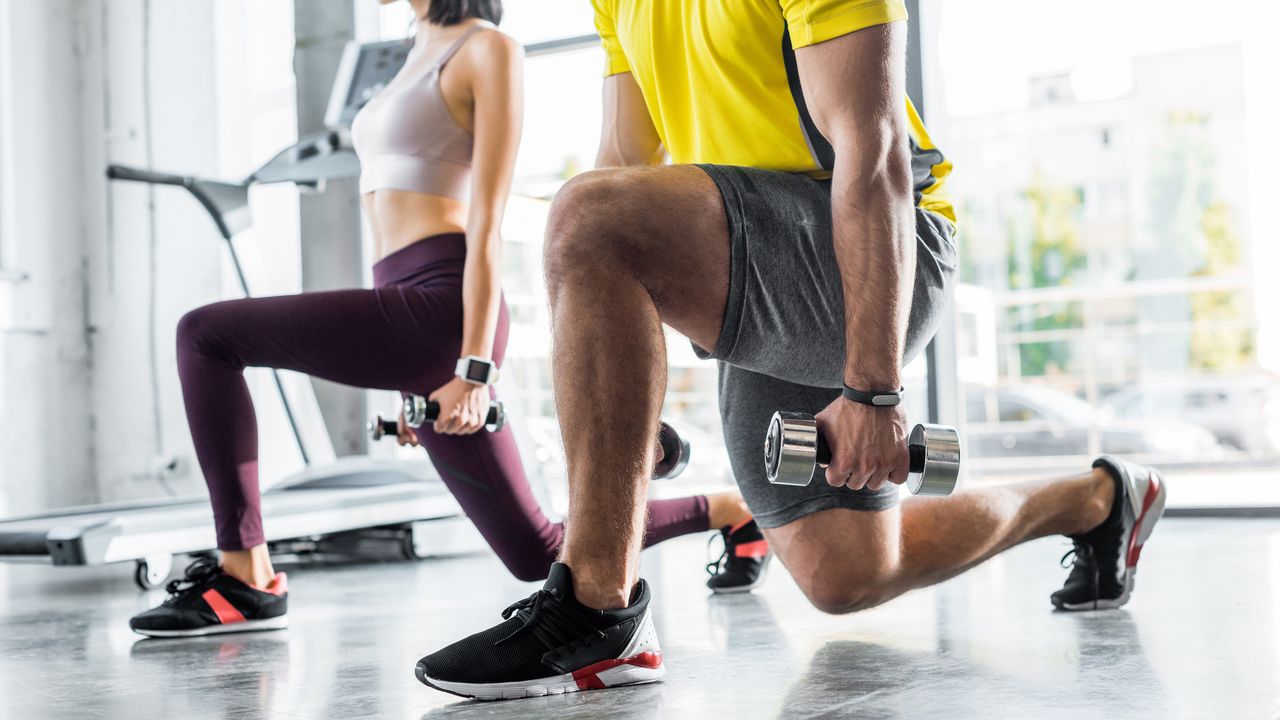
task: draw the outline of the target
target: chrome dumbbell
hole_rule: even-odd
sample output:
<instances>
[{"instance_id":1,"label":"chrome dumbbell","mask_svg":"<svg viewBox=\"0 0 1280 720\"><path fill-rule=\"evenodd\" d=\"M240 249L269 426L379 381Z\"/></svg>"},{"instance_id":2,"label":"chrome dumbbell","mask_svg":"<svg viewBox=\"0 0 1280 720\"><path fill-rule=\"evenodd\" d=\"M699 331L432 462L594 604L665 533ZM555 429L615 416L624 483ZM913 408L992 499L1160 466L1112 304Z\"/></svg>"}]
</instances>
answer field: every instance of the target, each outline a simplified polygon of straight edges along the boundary
<instances>
[{"instance_id":1,"label":"chrome dumbbell","mask_svg":"<svg viewBox=\"0 0 1280 720\"><path fill-rule=\"evenodd\" d=\"M818 429L814 415L779 411L772 416L765 440L764 453L767 478L773 484L805 486L814 478L817 466L829 464L831 457L830 448ZM910 462L906 485L912 494L931 496L949 496L957 486L961 457L959 440L955 427L919 423L912 430L908 439Z\"/></svg>"},{"instance_id":2,"label":"chrome dumbbell","mask_svg":"<svg viewBox=\"0 0 1280 720\"><path fill-rule=\"evenodd\" d=\"M658 437L658 442L663 454L663 458L656 463L652 478L658 480L672 479L680 475L688 465L691 452L691 447L688 441L680 436L674 428L665 422L661 422Z\"/></svg>"},{"instance_id":3,"label":"chrome dumbbell","mask_svg":"<svg viewBox=\"0 0 1280 720\"><path fill-rule=\"evenodd\" d=\"M420 395L410 395L405 398L403 409L406 424L410 427L416 429L428 423L434 422L440 411L438 403L431 401ZM500 431L505 423L505 411L501 402L492 402L485 420L485 429L494 432Z\"/></svg>"}]
</instances>

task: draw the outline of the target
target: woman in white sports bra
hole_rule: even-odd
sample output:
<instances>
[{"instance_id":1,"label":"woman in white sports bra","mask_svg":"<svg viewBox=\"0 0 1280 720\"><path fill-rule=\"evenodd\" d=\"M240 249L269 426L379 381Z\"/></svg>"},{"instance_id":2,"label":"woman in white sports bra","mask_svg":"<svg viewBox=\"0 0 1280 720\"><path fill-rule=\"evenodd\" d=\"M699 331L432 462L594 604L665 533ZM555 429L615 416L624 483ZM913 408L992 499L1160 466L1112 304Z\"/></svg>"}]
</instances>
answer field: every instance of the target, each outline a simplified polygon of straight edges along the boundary
<instances>
[{"instance_id":1,"label":"woman in white sports bra","mask_svg":"<svg viewBox=\"0 0 1280 720\"><path fill-rule=\"evenodd\" d=\"M457 501L513 575L527 582L545 577L562 540L563 525L547 520L530 491L511 428L482 433L496 375L508 341L508 318L500 287L501 225L521 131L523 49L495 27L501 18L501 0L408 0L418 18L413 48L398 75L356 116L351 133L362 168L359 193L373 233L375 287L221 302L190 311L178 325L178 364L190 429L212 501L221 561L197 560L183 581L171 583L166 603L132 618L131 627L142 634L166 637L281 628L287 624L287 578L273 569L265 543L259 496L255 416L242 370L248 366L290 369L348 385L427 395L442 408L434 426L412 431L399 419L399 442L423 446ZM650 502L646 545L688 533L739 525L750 518L737 492Z\"/></svg>"}]
</instances>

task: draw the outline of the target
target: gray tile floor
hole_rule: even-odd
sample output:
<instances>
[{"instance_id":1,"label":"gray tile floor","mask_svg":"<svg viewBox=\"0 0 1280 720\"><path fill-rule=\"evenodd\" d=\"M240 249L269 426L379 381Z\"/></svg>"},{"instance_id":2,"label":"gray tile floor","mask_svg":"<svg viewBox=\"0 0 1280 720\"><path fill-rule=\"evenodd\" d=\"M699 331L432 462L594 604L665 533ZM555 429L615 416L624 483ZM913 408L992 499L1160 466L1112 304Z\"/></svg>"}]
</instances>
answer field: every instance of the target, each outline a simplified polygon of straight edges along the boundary
<instances>
[{"instance_id":1,"label":"gray tile floor","mask_svg":"<svg viewBox=\"0 0 1280 720\"><path fill-rule=\"evenodd\" d=\"M284 632L175 641L141 640L125 626L128 616L161 598L134 590L125 567L90 570L0 565L0 718L481 718L699 718L938 717L1023 718L1280 718L1280 521L1168 519L1162 524L1146 550L1134 601L1123 611L1088 614L1054 614L1045 598L1065 574L1056 564L1065 547L1059 538L1032 542L955 580L855 616L829 617L812 610L779 566L756 596L709 599L701 585L703 539L691 537L672 542L646 554L644 571L657 588L655 609L668 669L667 681L652 686L492 704L465 702L418 685L411 672L416 658L447 641L492 623L503 606L529 592L488 555L416 563L291 567L292 628Z\"/></svg>"}]
</instances>

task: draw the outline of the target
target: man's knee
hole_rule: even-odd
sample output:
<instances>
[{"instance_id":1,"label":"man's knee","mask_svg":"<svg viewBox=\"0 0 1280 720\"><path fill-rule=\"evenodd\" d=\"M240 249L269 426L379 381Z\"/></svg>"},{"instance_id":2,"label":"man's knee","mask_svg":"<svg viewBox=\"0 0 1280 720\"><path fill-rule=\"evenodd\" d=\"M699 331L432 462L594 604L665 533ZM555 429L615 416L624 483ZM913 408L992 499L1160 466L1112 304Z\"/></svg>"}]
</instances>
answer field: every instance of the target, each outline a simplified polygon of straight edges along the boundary
<instances>
[{"instance_id":1,"label":"man's knee","mask_svg":"<svg viewBox=\"0 0 1280 720\"><path fill-rule=\"evenodd\" d=\"M624 237L628 216L632 210L628 198L630 182L623 173L616 170L600 170L580 174L565 184L556 195L550 209L544 246L544 267L549 284L561 282L578 272L589 272L602 267L617 267L619 262L627 262Z\"/></svg>"},{"instance_id":2,"label":"man's knee","mask_svg":"<svg viewBox=\"0 0 1280 720\"><path fill-rule=\"evenodd\" d=\"M892 590L893 574L886 572L832 574L799 583L800 587L813 606L822 612L835 615L852 613L882 604L896 595Z\"/></svg>"},{"instance_id":3,"label":"man's knee","mask_svg":"<svg viewBox=\"0 0 1280 720\"><path fill-rule=\"evenodd\" d=\"M829 614L846 614L877 606L897 595L898 560L895 548L865 545L852 552L842 545L838 546L827 543L805 542L786 548L784 561L800 588L816 609Z\"/></svg>"}]
</instances>

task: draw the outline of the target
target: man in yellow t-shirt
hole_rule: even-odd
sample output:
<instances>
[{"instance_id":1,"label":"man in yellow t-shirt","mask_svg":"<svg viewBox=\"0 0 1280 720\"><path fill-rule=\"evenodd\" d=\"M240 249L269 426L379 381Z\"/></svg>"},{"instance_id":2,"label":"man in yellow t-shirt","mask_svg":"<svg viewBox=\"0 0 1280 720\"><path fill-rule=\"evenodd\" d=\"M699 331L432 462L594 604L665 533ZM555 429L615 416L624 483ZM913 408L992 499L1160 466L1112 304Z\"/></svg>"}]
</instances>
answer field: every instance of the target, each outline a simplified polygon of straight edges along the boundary
<instances>
[{"instance_id":1,"label":"man in yellow t-shirt","mask_svg":"<svg viewBox=\"0 0 1280 720\"><path fill-rule=\"evenodd\" d=\"M708 583L714 591L749 591L776 553L814 605L827 612L851 612L946 579L1024 540L1062 532L1072 536L1076 565L1052 604L1066 610L1118 607L1127 602L1140 549L1164 507L1164 484L1153 470L1105 456L1072 478L975 490L948 499L897 503L910 464L900 370L931 338L949 301L955 271L954 210L941 191L951 168L905 97L906 10L901 0L592 0L606 57L604 125L596 171L576 177L557 194L548 223L545 262L554 336L552 361L557 407L568 461L570 505L564 547L542 590L509 608L505 622L421 659L416 672L429 685L468 697L515 697L650 682L663 676L662 656L648 607L651 591L638 574L648 476L667 376L663 323L689 337L699 355L719 361L721 418L736 480L756 521L723 529L727 558ZM813 413L832 450L831 462L806 488L768 483L760 443L775 410Z\"/></svg>"}]
</instances>

